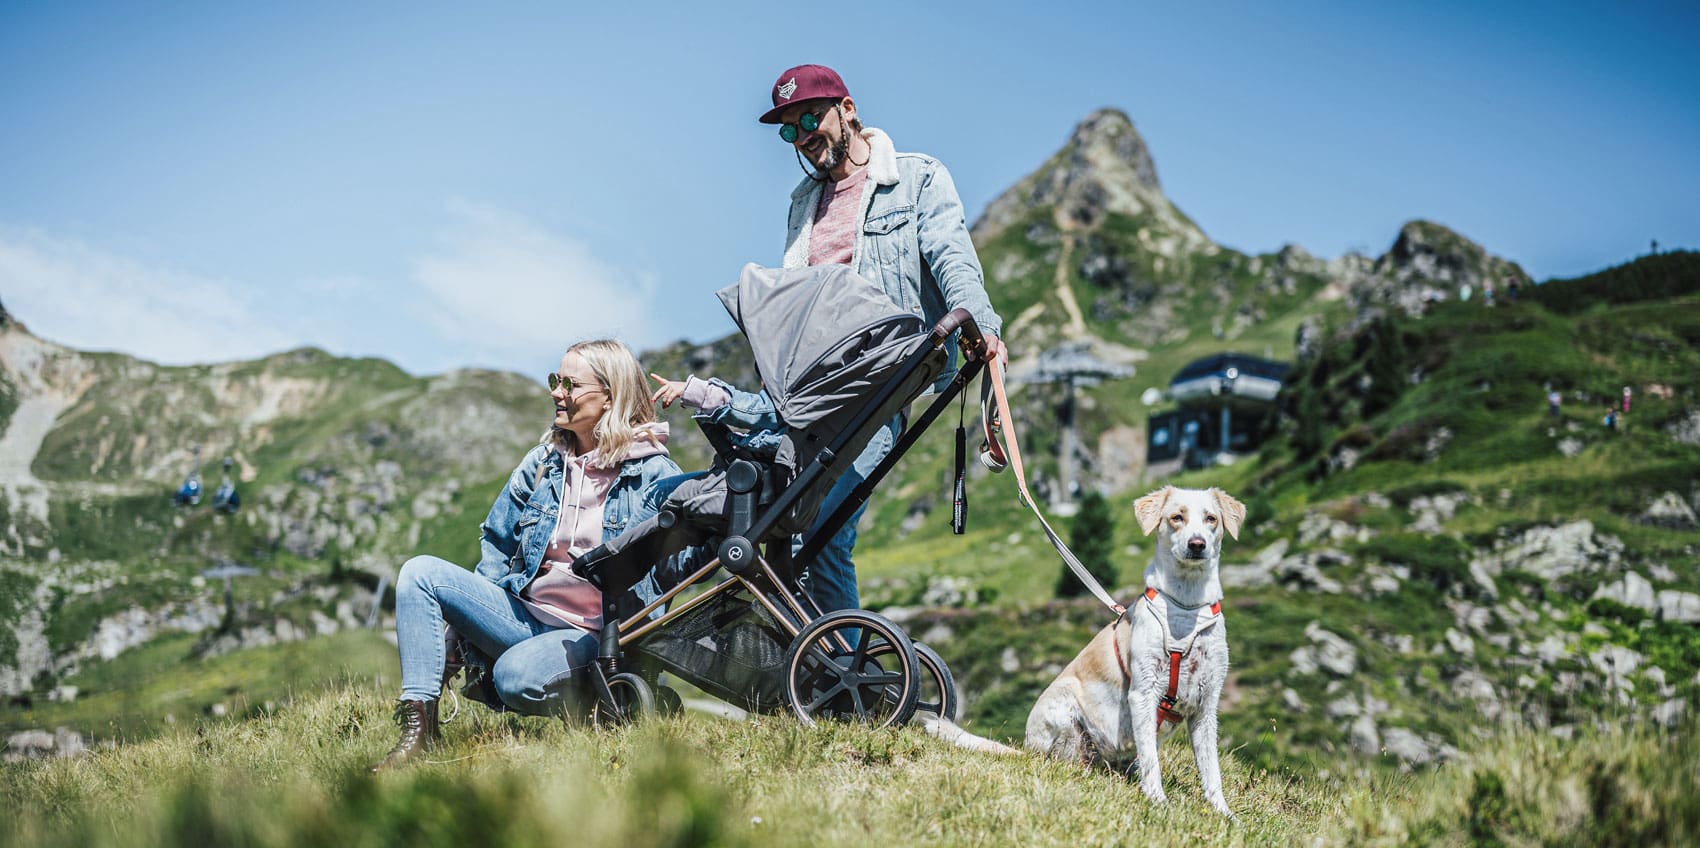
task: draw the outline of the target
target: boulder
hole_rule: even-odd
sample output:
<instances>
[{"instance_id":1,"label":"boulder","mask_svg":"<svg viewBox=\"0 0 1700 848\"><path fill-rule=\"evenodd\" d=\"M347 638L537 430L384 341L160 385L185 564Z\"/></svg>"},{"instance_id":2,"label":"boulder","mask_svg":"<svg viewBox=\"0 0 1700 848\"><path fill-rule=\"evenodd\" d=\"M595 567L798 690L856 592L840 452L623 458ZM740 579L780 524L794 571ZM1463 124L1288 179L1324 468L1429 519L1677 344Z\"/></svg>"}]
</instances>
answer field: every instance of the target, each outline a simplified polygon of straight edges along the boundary
<instances>
[{"instance_id":1,"label":"boulder","mask_svg":"<svg viewBox=\"0 0 1700 848\"><path fill-rule=\"evenodd\" d=\"M1668 491L1651 501L1646 510L1635 518L1638 523L1678 530L1688 530L1700 525L1694 510L1680 494Z\"/></svg>"},{"instance_id":2,"label":"boulder","mask_svg":"<svg viewBox=\"0 0 1700 848\"><path fill-rule=\"evenodd\" d=\"M1665 427L1665 432L1680 443L1693 446L1700 446L1700 408L1688 409L1685 414Z\"/></svg>"},{"instance_id":3,"label":"boulder","mask_svg":"<svg viewBox=\"0 0 1700 848\"><path fill-rule=\"evenodd\" d=\"M1685 623L1700 623L1700 595L1693 593L1674 590L1662 590L1657 593L1656 602L1658 614L1666 621Z\"/></svg>"},{"instance_id":4,"label":"boulder","mask_svg":"<svg viewBox=\"0 0 1700 848\"><path fill-rule=\"evenodd\" d=\"M1352 724L1349 731L1349 740L1352 748L1360 753L1371 756L1381 753L1381 740L1375 720L1367 715L1360 715Z\"/></svg>"},{"instance_id":5,"label":"boulder","mask_svg":"<svg viewBox=\"0 0 1700 848\"><path fill-rule=\"evenodd\" d=\"M1424 738L1413 731L1403 728L1388 728L1382 732L1383 747L1387 753L1398 758L1403 765L1419 766L1440 760L1450 759L1457 753L1449 747Z\"/></svg>"},{"instance_id":6,"label":"boulder","mask_svg":"<svg viewBox=\"0 0 1700 848\"><path fill-rule=\"evenodd\" d=\"M1331 719L1337 719L1359 715L1362 711L1355 696L1349 694L1329 702L1325 707L1325 714Z\"/></svg>"},{"instance_id":7,"label":"boulder","mask_svg":"<svg viewBox=\"0 0 1700 848\"><path fill-rule=\"evenodd\" d=\"M1317 622L1311 622L1304 632L1313 644L1295 649L1290 656L1296 671L1303 674L1314 673L1319 668L1339 677L1350 677L1356 670L1356 648L1349 642L1336 634L1323 630Z\"/></svg>"},{"instance_id":8,"label":"boulder","mask_svg":"<svg viewBox=\"0 0 1700 848\"><path fill-rule=\"evenodd\" d=\"M1652 713L1652 720L1666 729L1674 728L1681 723L1686 713L1686 703L1684 699L1677 698L1668 700L1655 707Z\"/></svg>"},{"instance_id":9,"label":"boulder","mask_svg":"<svg viewBox=\"0 0 1700 848\"><path fill-rule=\"evenodd\" d=\"M1600 586L1592 597L1596 599L1605 599L1652 614L1656 613L1660 607L1652 586L1646 578L1635 572L1628 572L1618 581Z\"/></svg>"},{"instance_id":10,"label":"boulder","mask_svg":"<svg viewBox=\"0 0 1700 848\"><path fill-rule=\"evenodd\" d=\"M1449 648L1455 653L1466 658L1472 658L1475 653L1473 641L1470 637L1453 628L1448 628L1445 633L1445 640Z\"/></svg>"},{"instance_id":11,"label":"boulder","mask_svg":"<svg viewBox=\"0 0 1700 848\"><path fill-rule=\"evenodd\" d=\"M1612 573L1621 569L1624 546L1621 540L1611 536L1597 536L1590 521L1584 519L1562 525L1532 527L1512 539L1497 541L1492 550L1477 557L1472 565L1479 565L1486 574L1496 577L1508 570L1523 570L1549 581L1577 573Z\"/></svg>"},{"instance_id":12,"label":"boulder","mask_svg":"<svg viewBox=\"0 0 1700 848\"><path fill-rule=\"evenodd\" d=\"M1595 669L1618 689L1627 691L1633 688L1630 678L1644 660L1643 655L1631 649L1616 645L1608 645L1587 656Z\"/></svg>"}]
</instances>

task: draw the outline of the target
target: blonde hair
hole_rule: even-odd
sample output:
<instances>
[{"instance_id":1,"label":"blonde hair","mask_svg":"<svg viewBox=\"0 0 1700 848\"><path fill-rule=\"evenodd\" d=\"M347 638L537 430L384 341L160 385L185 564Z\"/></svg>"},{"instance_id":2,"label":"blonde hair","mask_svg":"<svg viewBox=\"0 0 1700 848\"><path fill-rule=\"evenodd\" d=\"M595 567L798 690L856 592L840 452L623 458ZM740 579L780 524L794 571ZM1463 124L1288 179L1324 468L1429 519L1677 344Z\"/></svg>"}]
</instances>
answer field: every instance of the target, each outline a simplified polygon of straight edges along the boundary
<instances>
[{"instance_id":1,"label":"blonde hair","mask_svg":"<svg viewBox=\"0 0 1700 848\"><path fill-rule=\"evenodd\" d=\"M570 347L568 353L577 353L586 362L609 397L610 408L596 424L597 445L590 457L591 464L599 468L611 468L623 461L641 427L657 420L640 364L624 344L612 338L580 342ZM576 437L571 431L553 425L540 441L564 451L577 452Z\"/></svg>"}]
</instances>

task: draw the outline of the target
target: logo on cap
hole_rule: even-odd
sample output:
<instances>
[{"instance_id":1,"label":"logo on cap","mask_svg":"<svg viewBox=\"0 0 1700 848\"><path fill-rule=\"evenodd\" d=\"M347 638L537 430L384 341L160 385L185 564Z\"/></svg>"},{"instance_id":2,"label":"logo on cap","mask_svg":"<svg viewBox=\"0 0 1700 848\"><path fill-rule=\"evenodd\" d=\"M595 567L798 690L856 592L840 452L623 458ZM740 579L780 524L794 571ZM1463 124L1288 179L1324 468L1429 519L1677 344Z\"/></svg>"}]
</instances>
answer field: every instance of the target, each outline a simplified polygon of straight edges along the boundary
<instances>
[{"instance_id":1,"label":"logo on cap","mask_svg":"<svg viewBox=\"0 0 1700 848\"><path fill-rule=\"evenodd\" d=\"M795 76L788 81L778 87L776 92L780 98L787 100L791 99L797 88L797 82Z\"/></svg>"}]
</instances>

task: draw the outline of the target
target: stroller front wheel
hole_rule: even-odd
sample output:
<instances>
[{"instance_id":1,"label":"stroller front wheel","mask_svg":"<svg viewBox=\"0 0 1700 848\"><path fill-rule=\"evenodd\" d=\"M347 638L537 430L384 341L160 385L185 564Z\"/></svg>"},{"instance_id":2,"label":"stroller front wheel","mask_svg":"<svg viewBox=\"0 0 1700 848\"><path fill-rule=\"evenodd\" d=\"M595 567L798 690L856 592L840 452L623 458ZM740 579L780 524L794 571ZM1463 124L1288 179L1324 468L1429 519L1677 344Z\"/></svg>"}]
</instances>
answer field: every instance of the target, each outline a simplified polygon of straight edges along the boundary
<instances>
[{"instance_id":1,"label":"stroller front wheel","mask_svg":"<svg viewBox=\"0 0 1700 848\"><path fill-rule=\"evenodd\" d=\"M598 724L618 725L628 723L654 715L657 707L656 697L650 685L640 676L627 672L613 675L607 679L607 693L599 697L593 711L593 719Z\"/></svg>"},{"instance_id":2,"label":"stroller front wheel","mask_svg":"<svg viewBox=\"0 0 1700 848\"><path fill-rule=\"evenodd\" d=\"M882 727L904 724L914 713L921 689L919 659L912 641L900 627L882 616L862 610L839 610L816 618L799 633L787 651L786 694L794 712L805 725L813 726L820 718L850 720Z\"/></svg>"}]
</instances>

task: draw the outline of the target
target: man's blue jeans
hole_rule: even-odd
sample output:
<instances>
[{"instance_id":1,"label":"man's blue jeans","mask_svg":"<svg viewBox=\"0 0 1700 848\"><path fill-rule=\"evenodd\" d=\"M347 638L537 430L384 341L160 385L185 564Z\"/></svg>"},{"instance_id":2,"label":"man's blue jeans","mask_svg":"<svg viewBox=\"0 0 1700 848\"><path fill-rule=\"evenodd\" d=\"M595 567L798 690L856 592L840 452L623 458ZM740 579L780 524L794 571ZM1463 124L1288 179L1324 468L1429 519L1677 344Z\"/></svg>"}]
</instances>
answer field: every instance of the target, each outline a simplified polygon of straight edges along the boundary
<instances>
[{"instance_id":1,"label":"man's blue jeans","mask_svg":"<svg viewBox=\"0 0 1700 848\"><path fill-rule=\"evenodd\" d=\"M808 567L802 579L805 588L824 612L860 608L857 580L852 554L857 538L857 525L866 507L866 502L859 506ZM835 483L820 506L811 534L848 498L851 493L891 451L902 429L902 416L897 416L875 433L863 451Z\"/></svg>"},{"instance_id":2,"label":"man's blue jeans","mask_svg":"<svg viewBox=\"0 0 1700 848\"><path fill-rule=\"evenodd\" d=\"M433 556L418 556L405 563L397 580L396 623L404 700L429 700L439 698L445 661L444 626L449 625L487 656L496 658L491 677L501 701L510 709L526 714L549 715L576 710L590 701L584 682L585 669L596 660L598 643L596 636L572 627L556 628L537 621L513 595L473 572Z\"/></svg>"}]
</instances>

